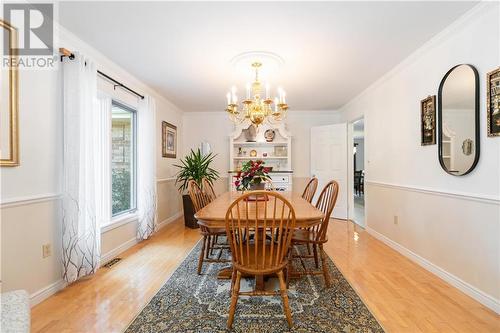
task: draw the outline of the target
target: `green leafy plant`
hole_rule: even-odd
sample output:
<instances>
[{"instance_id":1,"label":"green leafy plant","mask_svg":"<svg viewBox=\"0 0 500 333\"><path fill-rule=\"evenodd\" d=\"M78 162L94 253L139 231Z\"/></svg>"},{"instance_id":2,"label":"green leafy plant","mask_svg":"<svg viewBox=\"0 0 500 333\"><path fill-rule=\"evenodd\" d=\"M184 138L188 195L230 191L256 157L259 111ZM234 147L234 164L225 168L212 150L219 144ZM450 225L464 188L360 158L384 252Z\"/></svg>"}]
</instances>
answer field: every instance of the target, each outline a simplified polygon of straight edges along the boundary
<instances>
[{"instance_id":1,"label":"green leafy plant","mask_svg":"<svg viewBox=\"0 0 500 333\"><path fill-rule=\"evenodd\" d=\"M261 161L262 160L254 161L250 160L242 165L242 169L237 173L235 182L234 183L238 191L248 190L252 184L257 185L265 181L271 180L269 173L272 169L269 167L264 167L265 162Z\"/></svg>"},{"instance_id":2,"label":"green leafy plant","mask_svg":"<svg viewBox=\"0 0 500 333\"><path fill-rule=\"evenodd\" d=\"M131 197L130 199L131 189L131 182L130 171L126 170L118 169L113 168L112 173L112 214L116 214L123 211L130 209Z\"/></svg>"},{"instance_id":3,"label":"green leafy plant","mask_svg":"<svg viewBox=\"0 0 500 333\"><path fill-rule=\"evenodd\" d=\"M201 188L202 185L202 179L205 178L209 183L213 185L213 182L219 178L219 173L214 169L210 167L210 165L216 156L212 153L205 155L202 154L200 149L198 147L197 151L190 150L192 151L185 158L180 160L181 165L173 165L180 169L176 176L176 185L179 185L178 189L180 193L186 190L190 180L194 180Z\"/></svg>"}]
</instances>

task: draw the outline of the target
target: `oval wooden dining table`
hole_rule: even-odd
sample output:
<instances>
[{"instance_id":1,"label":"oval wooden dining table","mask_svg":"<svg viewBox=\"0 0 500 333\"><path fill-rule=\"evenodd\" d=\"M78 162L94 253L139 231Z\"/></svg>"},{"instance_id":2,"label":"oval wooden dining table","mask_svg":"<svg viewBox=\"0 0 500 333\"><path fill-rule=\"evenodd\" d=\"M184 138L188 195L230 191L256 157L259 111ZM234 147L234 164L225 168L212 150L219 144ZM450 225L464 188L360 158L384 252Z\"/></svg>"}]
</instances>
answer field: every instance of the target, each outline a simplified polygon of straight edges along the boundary
<instances>
[{"instance_id":1,"label":"oval wooden dining table","mask_svg":"<svg viewBox=\"0 0 500 333\"><path fill-rule=\"evenodd\" d=\"M222 194L216 198L210 203L196 213L195 216L199 224L211 228L225 228L225 218L228 208L234 200L241 196L241 192L231 191ZM293 192L280 192L281 195L289 201L294 209L296 218L295 229L311 227L320 223L324 215L320 210L301 197L301 195ZM219 279L230 279L232 272L232 267L227 267L220 270L218 276ZM256 290L264 290L264 276L256 276ZM260 205L269 204L269 202L263 201L259 203L259 211L263 213L264 209L260 209ZM254 218L252 211L249 211L249 218ZM273 210L269 208L268 213L270 218Z\"/></svg>"}]
</instances>

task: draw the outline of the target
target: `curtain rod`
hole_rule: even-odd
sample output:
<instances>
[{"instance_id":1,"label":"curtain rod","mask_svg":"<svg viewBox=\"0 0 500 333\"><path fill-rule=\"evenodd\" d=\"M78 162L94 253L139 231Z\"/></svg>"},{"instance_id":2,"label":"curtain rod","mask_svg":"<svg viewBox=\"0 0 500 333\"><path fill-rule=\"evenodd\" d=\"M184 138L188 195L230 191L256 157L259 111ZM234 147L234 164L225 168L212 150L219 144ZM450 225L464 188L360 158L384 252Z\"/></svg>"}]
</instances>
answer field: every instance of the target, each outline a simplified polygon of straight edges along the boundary
<instances>
[{"instance_id":1,"label":"curtain rod","mask_svg":"<svg viewBox=\"0 0 500 333\"><path fill-rule=\"evenodd\" d=\"M108 75L97 69L97 73L106 79L114 83L114 88L119 87L133 94L142 99L144 99L144 95L139 94L139 93L125 85ZM60 48L59 50L61 58L61 62L64 57L67 57L72 60L75 58L75 55L70 51L64 48Z\"/></svg>"}]
</instances>

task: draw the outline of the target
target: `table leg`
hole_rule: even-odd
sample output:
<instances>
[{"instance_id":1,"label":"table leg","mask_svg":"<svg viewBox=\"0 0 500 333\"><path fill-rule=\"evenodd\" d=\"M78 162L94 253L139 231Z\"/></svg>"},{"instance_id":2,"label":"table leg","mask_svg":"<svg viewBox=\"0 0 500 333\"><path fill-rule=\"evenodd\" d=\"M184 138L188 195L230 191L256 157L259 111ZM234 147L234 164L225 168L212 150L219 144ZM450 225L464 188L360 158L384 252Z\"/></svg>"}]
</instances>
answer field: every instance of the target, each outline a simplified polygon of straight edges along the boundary
<instances>
[{"instance_id":1,"label":"table leg","mask_svg":"<svg viewBox=\"0 0 500 333\"><path fill-rule=\"evenodd\" d=\"M262 275L259 275L255 276L255 290L257 291L261 291L265 290L264 276Z\"/></svg>"}]
</instances>

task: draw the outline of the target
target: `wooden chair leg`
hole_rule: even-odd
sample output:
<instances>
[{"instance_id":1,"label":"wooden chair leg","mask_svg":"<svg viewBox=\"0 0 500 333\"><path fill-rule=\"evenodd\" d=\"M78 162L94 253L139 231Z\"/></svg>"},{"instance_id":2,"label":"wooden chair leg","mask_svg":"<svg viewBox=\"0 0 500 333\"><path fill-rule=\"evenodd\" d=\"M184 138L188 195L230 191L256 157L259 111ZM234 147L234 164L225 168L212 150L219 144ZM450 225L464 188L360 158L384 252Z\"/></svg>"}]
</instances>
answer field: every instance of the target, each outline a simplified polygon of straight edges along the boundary
<instances>
[{"instance_id":1,"label":"wooden chair leg","mask_svg":"<svg viewBox=\"0 0 500 333\"><path fill-rule=\"evenodd\" d=\"M207 259L209 258L211 246L212 236L208 235L210 236L207 236L207 240L205 254L205 258Z\"/></svg>"},{"instance_id":2,"label":"wooden chair leg","mask_svg":"<svg viewBox=\"0 0 500 333\"><path fill-rule=\"evenodd\" d=\"M307 246L308 255L311 255L311 244L309 243L306 244Z\"/></svg>"},{"instance_id":3,"label":"wooden chair leg","mask_svg":"<svg viewBox=\"0 0 500 333\"><path fill-rule=\"evenodd\" d=\"M293 261L292 263L293 257L293 246L290 246L288 257L288 263L286 269L286 284L287 290L289 287L290 280L292 267Z\"/></svg>"},{"instance_id":4,"label":"wooden chair leg","mask_svg":"<svg viewBox=\"0 0 500 333\"><path fill-rule=\"evenodd\" d=\"M293 325L291 314L291 311L289 305L289 301L288 297L286 284L284 280L283 271L281 271L277 273L279 279L281 296L282 298L284 311L288 324L288 325L290 329Z\"/></svg>"},{"instance_id":5,"label":"wooden chair leg","mask_svg":"<svg viewBox=\"0 0 500 333\"><path fill-rule=\"evenodd\" d=\"M326 255L323 249L323 245L321 244L319 245L320 249L319 248L321 258L322 266L323 273L326 287L329 288L330 288L331 284L330 277L327 264Z\"/></svg>"},{"instance_id":6,"label":"wooden chair leg","mask_svg":"<svg viewBox=\"0 0 500 333\"><path fill-rule=\"evenodd\" d=\"M315 244L313 244L313 250L315 266L317 268L319 268L319 261L318 256L317 245Z\"/></svg>"},{"instance_id":7,"label":"wooden chair leg","mask_svg":"<svg viewBox=\"0 0 500 333\"><path fill-rule=\"evenodd\" d=\"M212 237L212 241L211 246L210 255L213 255L214 246L216 245L217 241L217 235L213 236Z\"/></svg>"},{"instance_id":8,"label":"wooden chair leg","mask_svg":"<svg viewBox=\"0 0 500 333\"><path fill-rule=\"evenodd\" d=\"M232 294L231 301L228 318L227 324L227 328L231 330L233 322L237 303L239 295L240 286L241 274L238 270L236 273L236 279L234 287L232 289Z\"/></svg>"},{"instance_id":9,"label":"wooden chair leg","mask_svg":"<svg viewBox=\"0 0 500 333\"><path fill-rule=\"evenodd\" d=\"M237 274L237 273L233 268L233 271L231 277L231 284L229 296L231 297L232 295L232 291L234 287L235 282Z\"/></svg>"},{"instance_id":10,"label":"wooden chair leg","mask_svg":"<svg viewBox=\"0 0 500 333\"><path fill-rule=\"evenodd\" d=\"M204 258L205 253L204 255L206 244L207 236L203 236L203 242L200 253L198 265L197 274L199 275L201 274L202 266Z\"/></svg>"}]
</instances>

